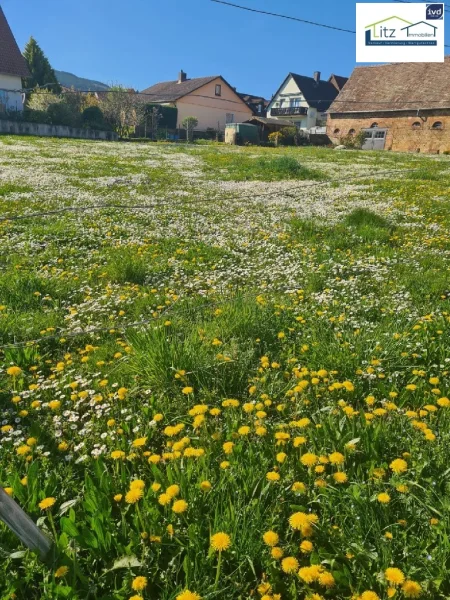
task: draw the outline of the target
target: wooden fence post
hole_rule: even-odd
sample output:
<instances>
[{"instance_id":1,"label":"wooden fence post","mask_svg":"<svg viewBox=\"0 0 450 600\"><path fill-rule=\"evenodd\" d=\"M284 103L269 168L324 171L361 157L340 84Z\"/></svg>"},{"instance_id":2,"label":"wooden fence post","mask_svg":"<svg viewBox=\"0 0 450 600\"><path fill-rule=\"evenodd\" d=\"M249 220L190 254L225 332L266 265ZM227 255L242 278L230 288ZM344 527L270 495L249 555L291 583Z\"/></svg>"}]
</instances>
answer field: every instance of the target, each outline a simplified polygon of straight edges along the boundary
<instances>
[{"instance_id":1,"label":"wooden fence post","mask_svg":"<svg viewBox=\"0 0 450 600\"><path fill-rule=\"evenodd\" d=\"M49 537L45 536L32 520L6 492L0 486L0 518L19 538L25 546L34 551L38 552L41 560L45 562L49 557L53 544Z\"/></svg>"}]
</instances>

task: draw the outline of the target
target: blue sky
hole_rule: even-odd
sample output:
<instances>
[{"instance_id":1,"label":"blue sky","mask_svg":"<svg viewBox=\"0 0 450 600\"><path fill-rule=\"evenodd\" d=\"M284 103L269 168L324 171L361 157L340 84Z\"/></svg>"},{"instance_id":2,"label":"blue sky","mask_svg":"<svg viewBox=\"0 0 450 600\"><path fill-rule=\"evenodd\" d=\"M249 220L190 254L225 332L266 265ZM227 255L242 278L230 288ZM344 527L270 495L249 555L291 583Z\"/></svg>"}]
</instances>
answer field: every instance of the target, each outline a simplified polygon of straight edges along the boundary
<instances>
[{"instance_id":1,"label":"blue sky","mask_svg":"<svg viewBox=\"0 0 450 600\"><path fill-rule=\"evenodd\" d=\"M326 78L332 73L349 76L355 64L355 35L242 11L203 0L60 0L0 0L21 50L31 34L37 39L54 68L108 83L119 83L141 90L157 82L176 79L178 71L182 69L191 77L221 75L240 91L270 97L277 89L289 71L311 76L316 69ZM355 3L347 0L322 0L318 2L306 2L298 0L234 0L237 4L290 15L351 29L355 29Z\"/></svg>"}]
</instances>

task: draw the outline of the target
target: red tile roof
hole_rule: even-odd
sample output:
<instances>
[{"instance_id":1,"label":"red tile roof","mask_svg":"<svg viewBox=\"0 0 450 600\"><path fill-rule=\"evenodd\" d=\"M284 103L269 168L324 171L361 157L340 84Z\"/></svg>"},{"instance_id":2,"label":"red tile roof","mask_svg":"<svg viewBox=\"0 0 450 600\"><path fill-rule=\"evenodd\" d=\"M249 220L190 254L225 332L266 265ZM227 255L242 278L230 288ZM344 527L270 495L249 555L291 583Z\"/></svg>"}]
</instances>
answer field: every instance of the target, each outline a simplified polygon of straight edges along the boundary
<instances>
[{"instance_id":1,"label":"red tile roof","mask_svg":"<svg viewBox=\"0 0 450 600\"><path fill-rule=\"evenodd\" d=\"M30 76L26 62L21 53L1 7L0 8L0 74L5 74L12 75L24 78Z\"/></svg>"},{"instance_id":2,"label":"red tile roof","mask_svg":"<svg viewBox=\"0 0 450 600\"><path fill-rule=\"evenodd\" d=\"M158 103L169 102L173 102L191 93L201 87L220 77L217 74L216 76L204 77L191 79L187 79L179 84L178 81L171 81L158 83L146 89L142 90L141 94L148 94L148 102L154 102Z\"/></svg>"},{"instance_id":3,"label":"red tile roof","mask_svg":"<svg viewBox=\"0 0 450 600\"><path fill-rule=\"evenodd\" d=\"M329 109L329 113L356 113L367 112L450 108L450 56L446 56L443 63L396 63L372 66L356 67L348 81Z\"/></svg>"}]
</instances>

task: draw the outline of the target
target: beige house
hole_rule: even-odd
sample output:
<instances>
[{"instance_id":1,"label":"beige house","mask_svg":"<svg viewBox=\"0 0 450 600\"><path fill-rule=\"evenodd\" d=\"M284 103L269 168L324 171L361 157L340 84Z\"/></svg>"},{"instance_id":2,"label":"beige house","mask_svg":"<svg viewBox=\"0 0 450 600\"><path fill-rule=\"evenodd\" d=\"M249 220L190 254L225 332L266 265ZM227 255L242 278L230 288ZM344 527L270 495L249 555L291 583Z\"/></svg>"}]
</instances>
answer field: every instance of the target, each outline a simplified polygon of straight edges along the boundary
<instances>
[{"instance_id":1,"label":"beige house","mask_svg":"<svg viewBox=\"0 0 450 600\"><path fill-rule=\"evenodd\" d=\"M158 83L142 91L141 94L146 94L148 102L177 107L178 111L177 124L179 128L186 117L196 117L198 121L197 130L204 131L208 129L221 130L225 129L226 124L243 122L252 117L253 113L247 104L227 82L222 76L216 76L188 79L186 73L180 71L178 80Z\"/></svg>"},{"instance_id":2,"label":"beige house","mask_svg":"<svg viewBox=\"0 0 450 600\"><path fill-rule=\"evenodd\" d=\"M28 68L24 59L20 51L1 7L0 8L0 112L23 110L23 95L20 90L22 89L22 79L29 76Z\"/></svg>"},{"instance_id":3,"label":"beige house","mask_svg":"<svg viewBox=\"0 0 450 600\"><path fill-rule=\"evenodd\" d=\"M450 56L446 56L443 63L398 63L356 67L347 83L328 111L327 132L329 138L336 144L345 136L353 136L364 130L365 140L362 149L437 153L450 151Z\"/></svg>"}]
</instances>

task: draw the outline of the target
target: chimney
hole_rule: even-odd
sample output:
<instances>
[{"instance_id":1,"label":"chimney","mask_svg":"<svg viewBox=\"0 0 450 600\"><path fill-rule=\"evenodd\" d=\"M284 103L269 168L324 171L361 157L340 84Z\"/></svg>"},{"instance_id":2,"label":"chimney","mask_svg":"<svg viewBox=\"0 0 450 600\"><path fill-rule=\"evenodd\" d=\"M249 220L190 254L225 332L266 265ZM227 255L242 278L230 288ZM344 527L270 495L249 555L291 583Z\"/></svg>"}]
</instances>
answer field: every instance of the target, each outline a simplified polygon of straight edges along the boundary
<instances>
[{"instance_id":1,"label":"chimney","mask_svg":"<svg viewBox=\"0 0 450 600\"><path fill-rule=\"evenodd\" d=\"M187 75L182 69L179 73L178 79L178 83L180 83L185 82L187 78Z\"/></svg>"},{"instance_id":2,"label":"chimney","mask_svg":"<svg viewBox=\"0 0 450 600\"><path fill-rule=\"evenodd\" d=\"M321 73L320 71L315 71L313 77L316 83L319 83L320 79Z\"/></svg>"}]
</instances>

